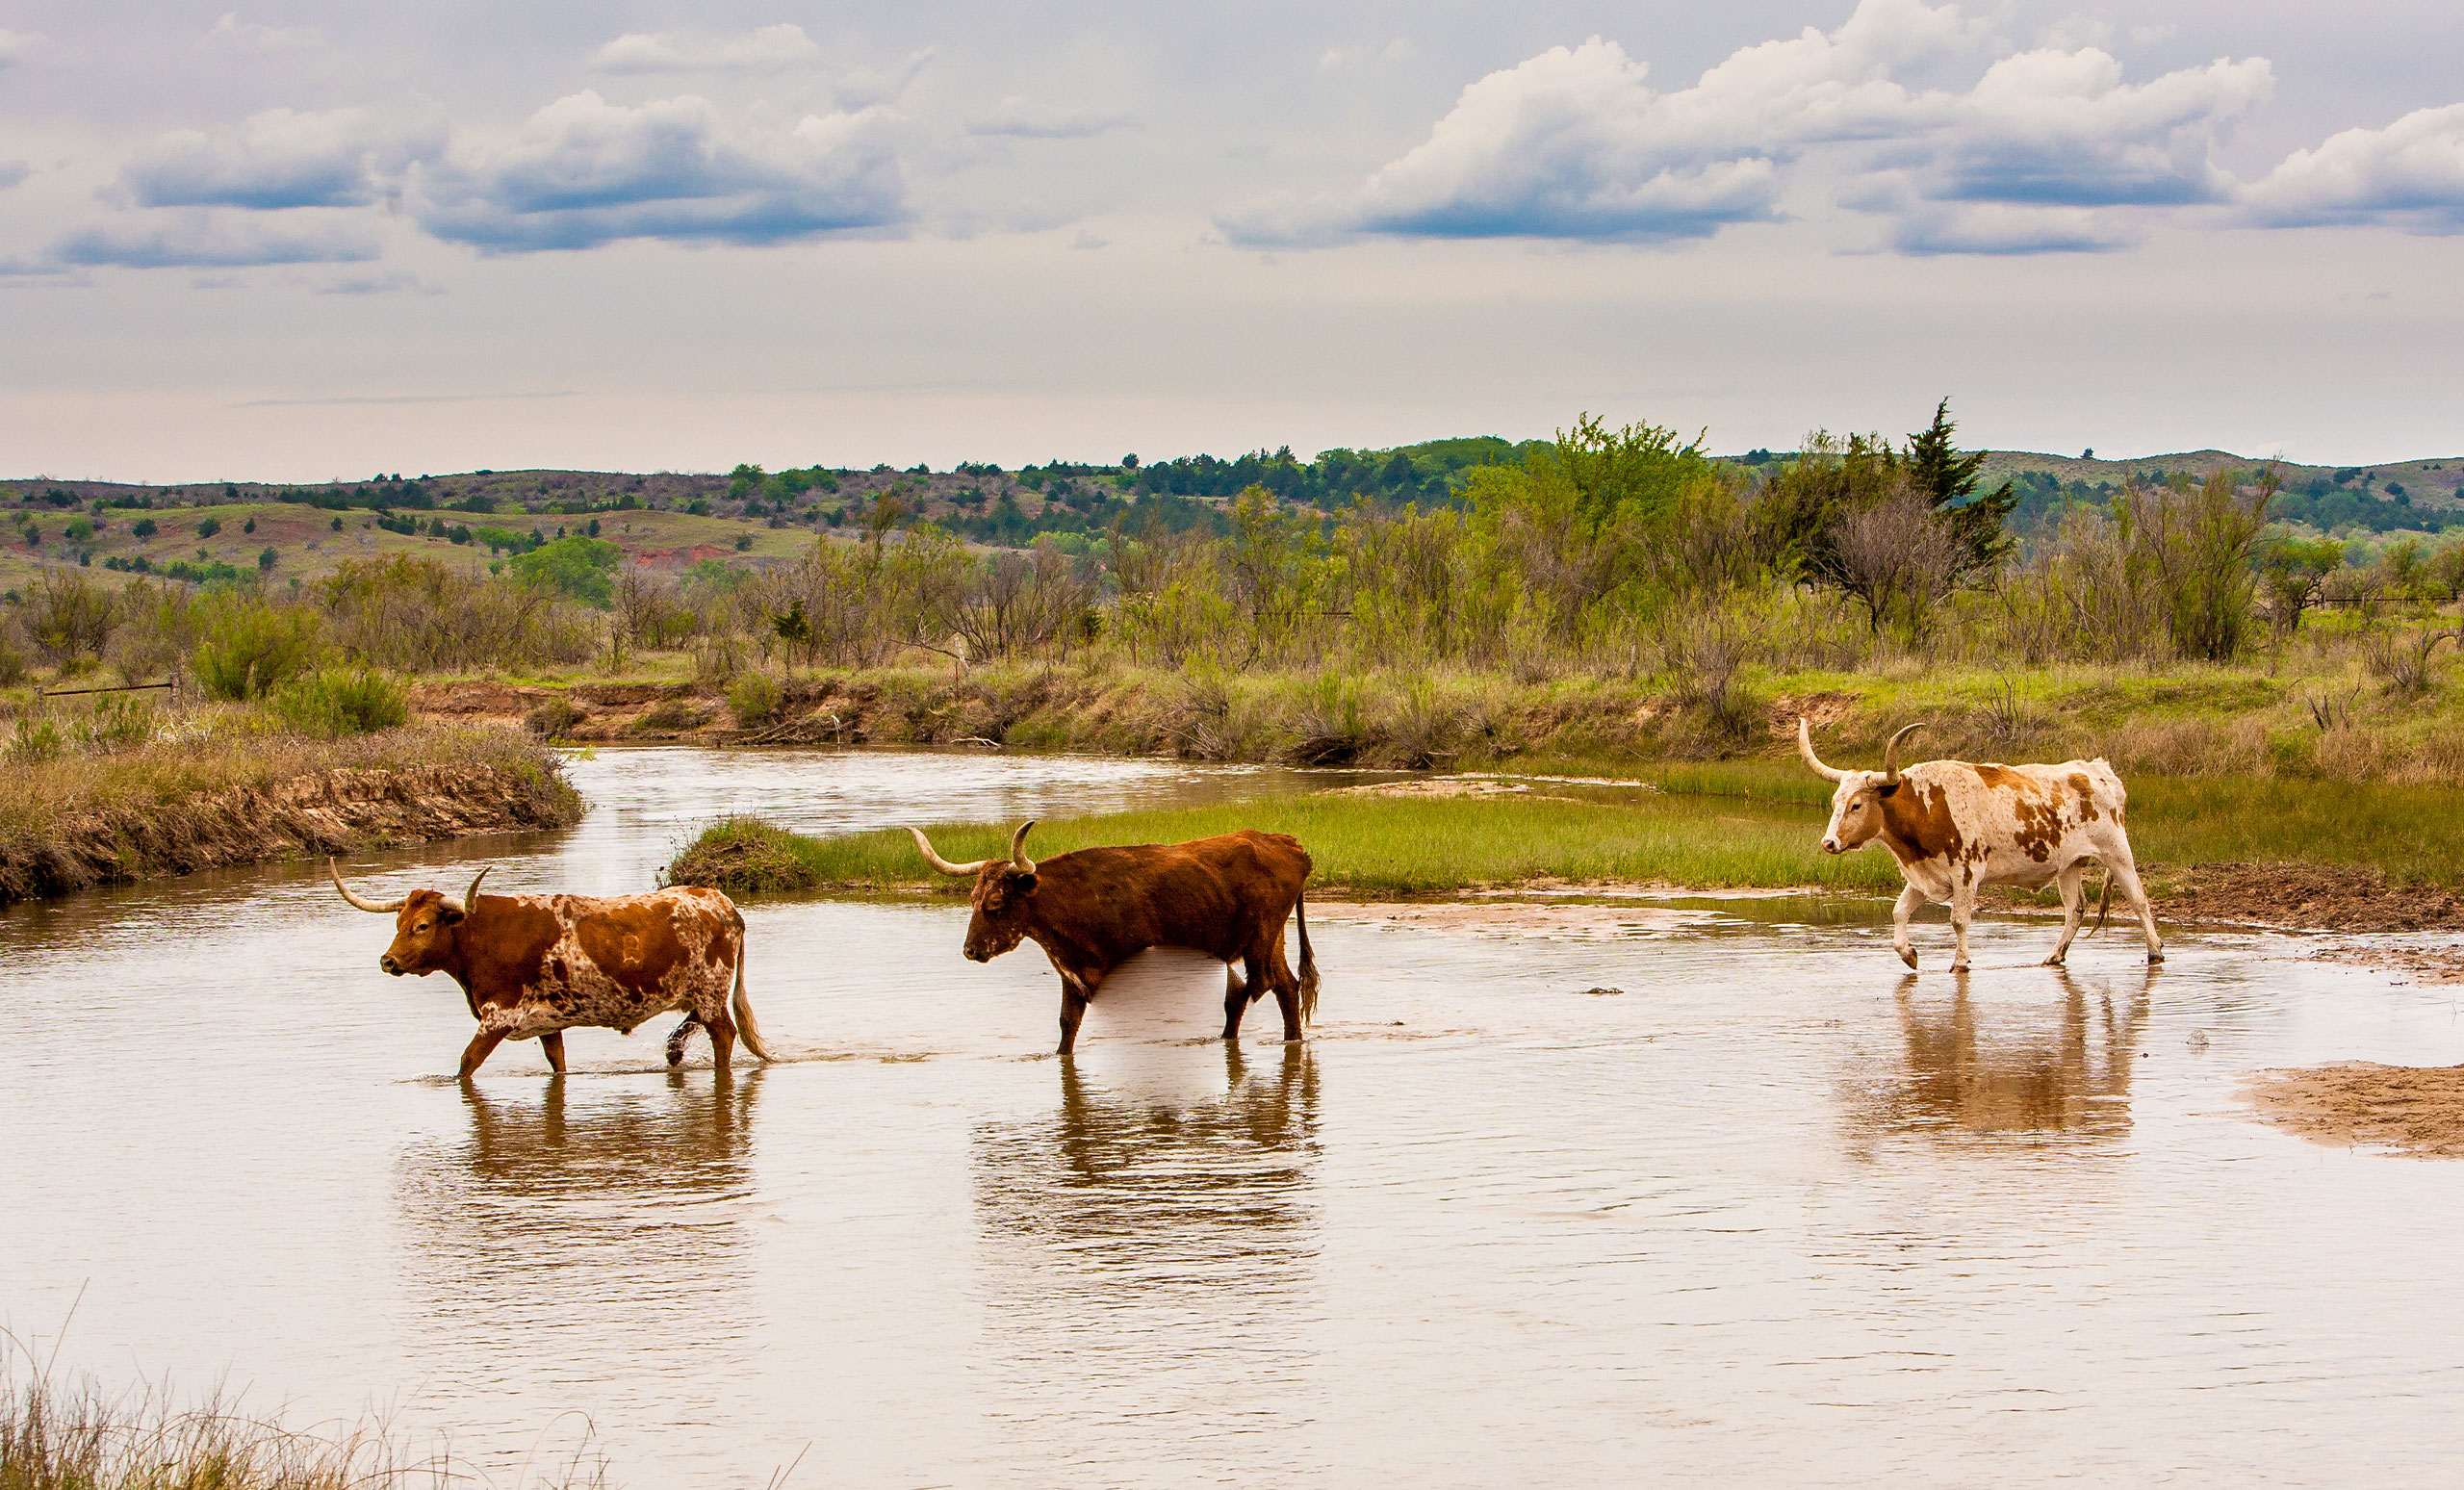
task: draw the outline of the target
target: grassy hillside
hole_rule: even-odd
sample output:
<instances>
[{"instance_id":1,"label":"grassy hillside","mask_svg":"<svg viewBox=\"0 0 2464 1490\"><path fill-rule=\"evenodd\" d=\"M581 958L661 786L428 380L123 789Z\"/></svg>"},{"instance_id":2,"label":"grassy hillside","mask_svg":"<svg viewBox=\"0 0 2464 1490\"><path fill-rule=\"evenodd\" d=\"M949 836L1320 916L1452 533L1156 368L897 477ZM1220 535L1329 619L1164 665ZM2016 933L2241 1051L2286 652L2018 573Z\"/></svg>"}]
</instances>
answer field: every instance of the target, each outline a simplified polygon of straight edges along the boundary
<instances>
[{"instance_id":1,"label":"grassy hillside","mask_svg":"<svg viewBox=\"0 0 2464 1490\"><path fill-rule=\"evenodd\" d=\"M499 471L287 485L248 482L143 485L35 477L0 482L0 588L18 588L44 561L143 570L200 579L263 570L271 581L314 578L347 559L416 551L477 572L511 551L486 542L586 531L591 522L635 559L680 570L705 558L761 560L799 552L814 532L855 533L878 517L901 526L936 520L974 544L1023 545L1041 533L1095 535L1114 523L1223 529L1223 505L1243 485L1263 484L1289 501L1335 511L1361 494L1388 502L1447 501L1477 464L1518 462L1531 446L1482 436L1377 450L1328 450L1306 462L1286 451L1109 465L1056 463L1012 471L971 462L949 471L809 467L774 474L744 466L730 474ZM2418 459L2359 468L2284 467L2283 517L2331 531L2436 530L2464 520L2464 457ZM2024 531L2068 501L2101 502L2125 481L2251 466L2251 459L2210 450L2113 460L2019 451L1987 451L1984 483L2018 482L2025 498L2013 527ZM1758 450L1731 460L1757 467L1782 457Z\"/></svg>"}]
</instances>

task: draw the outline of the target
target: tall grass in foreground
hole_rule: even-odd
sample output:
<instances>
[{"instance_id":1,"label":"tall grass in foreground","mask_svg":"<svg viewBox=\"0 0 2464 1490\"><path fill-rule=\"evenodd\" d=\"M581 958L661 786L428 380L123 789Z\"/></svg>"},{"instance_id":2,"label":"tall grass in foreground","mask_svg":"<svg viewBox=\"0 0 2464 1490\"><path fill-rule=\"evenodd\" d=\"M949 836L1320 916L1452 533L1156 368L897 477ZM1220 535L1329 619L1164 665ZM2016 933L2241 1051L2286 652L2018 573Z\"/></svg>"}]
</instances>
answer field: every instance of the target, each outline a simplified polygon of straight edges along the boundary
<instances>
[{"instance_id":1,"label":"tall grass in foreground","mask_svg":"<svg viewBox=\"0 0 2464 1490\"><path fill-rule=\"evenodd\" d=\"M421 1453L387 1431L381 1423L322 1423L304 1428L247 1413L216 1397L184 1407L167 1390L154 1386L115 1396L89 1379L64 1389L31 1369L13 1370L0 1396L0 1490L393 1490L485 1483L485 1477L445 1452ZM526 1487L597 1487L606 1483L605 1465L583 1445L562 1462L526 1465L519 1482Z\"/></svg>"}]
</instances>

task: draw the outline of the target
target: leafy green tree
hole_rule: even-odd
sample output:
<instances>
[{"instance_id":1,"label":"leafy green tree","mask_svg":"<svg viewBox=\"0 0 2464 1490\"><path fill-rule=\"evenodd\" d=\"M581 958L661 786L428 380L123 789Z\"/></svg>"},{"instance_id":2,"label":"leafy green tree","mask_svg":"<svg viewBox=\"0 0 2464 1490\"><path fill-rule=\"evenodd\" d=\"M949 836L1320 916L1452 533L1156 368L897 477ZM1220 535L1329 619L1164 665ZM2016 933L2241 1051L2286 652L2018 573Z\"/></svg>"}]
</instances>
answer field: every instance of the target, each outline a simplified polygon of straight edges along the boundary
<instances>
[{"instance_id":1,"label":"leafy green tree","mask_svg":"<svg viewBox=\"0 0 2464 1490\"><path fill-rule=\"evenodd\" d=\"M207 516L196 525L197 535L201 538L210 539L219 532L221 526L218 518Z\"/></svg>"},{"instance_id":2,"label":"leafy green tree","mask_svg":"<svg viewBox=\"0 0 2464 1490\"><path fill-rule=\"evenodd\" d=\"M623 551L613 542L582 536L571 536L545 544L512 560L511 566L518 580L531 587L555 590L580 603L605 609L612 601L611 574L621 560Z\"/></svg>"}]
</instances>

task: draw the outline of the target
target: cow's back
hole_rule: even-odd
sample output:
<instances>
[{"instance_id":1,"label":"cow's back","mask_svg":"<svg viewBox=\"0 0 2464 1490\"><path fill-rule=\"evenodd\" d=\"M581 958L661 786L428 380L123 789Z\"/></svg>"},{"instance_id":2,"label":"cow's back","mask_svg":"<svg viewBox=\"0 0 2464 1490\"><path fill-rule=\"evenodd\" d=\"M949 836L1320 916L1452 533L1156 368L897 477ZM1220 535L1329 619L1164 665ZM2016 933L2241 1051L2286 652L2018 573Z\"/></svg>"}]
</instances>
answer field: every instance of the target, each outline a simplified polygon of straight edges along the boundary
<instances>
[{"instance_id":1,"label":"cow's back","mask_svg":"<svg viewBox=\"0 0 2464 1490\"><path fill-rule=\"evenodd\" d=\"M1039 863L1040 914L1049 926L1123 954L1147 946L1179 945L1221 955L1220 948L1243 943L1253 923L1289 916L1313 864L1298 840L1287 835L1245 830L1185 843L1095 847L1054 856Z\"/></svg>"}]
</instances>

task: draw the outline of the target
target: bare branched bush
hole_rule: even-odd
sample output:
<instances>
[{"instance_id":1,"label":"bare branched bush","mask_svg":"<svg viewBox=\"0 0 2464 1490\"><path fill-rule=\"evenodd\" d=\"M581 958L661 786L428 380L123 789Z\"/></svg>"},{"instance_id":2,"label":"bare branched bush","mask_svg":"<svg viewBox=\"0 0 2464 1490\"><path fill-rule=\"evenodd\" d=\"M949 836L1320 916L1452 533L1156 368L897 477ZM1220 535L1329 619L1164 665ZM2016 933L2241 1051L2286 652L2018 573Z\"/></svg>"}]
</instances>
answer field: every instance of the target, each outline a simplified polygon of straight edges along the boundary
<instances>
[{"instance_id":1,"label":"bare branched bush","mask_svg":"<svg viewBox=\"0 0 2464 1490\"><path fill-rule=\"evenodd\" d=\"M52 663L99 658L122 615L116 596L76 569L47 567L26 589L21 625L39 654Z\"/></svg>"},{"instance_id":2,"label":"bare branched bush","mask_svg":"<svg viewBox=\"0 0 2464 1490\"><path fill-rule=\"evenodd\" d=\"M2404 635L2374 632L2363 653L2364 665L2371 675L2380 681L2389 697L2401 701L2414 701L2428 695L2432 686L2431 654L2440 641L2458 639L2458 632L2426 629Z\"/></svg>"},{"instance_id":3,"label":"bare branched bush","mask_svg":"<svg viewBox=\"0 0 2464 1490\"><path fill-rule=\"evenodd\" d=\"M2244 648L2253 620L2256 575L2251 559L2279 483L2273 470L2263 472L2248 496L2238 490L2238 472L2220 470L2196 486L2186 477L2167 486L2128 485L2116 501L2127 549L2148 575L2161 603L2177 655L2228 661Z\"/></svg>"},{"instance_id":4,"label":"bare branched bush","mask_svg":"<svg viewBox=\"0 0 2464 1490\"><path fill-rule=\"evenodd\" d=\"M1661 619L1657 639L1661 673L1680 704L1698 710L1708 735L1716 741L1741 741L1751 736L1760 714L1758 704L1742 684L1743 670L1760 650L1753 627L1732 597L1721 596L1697 606L1667 612Z\"/></svg>"},{"instance_id":5,"label":"bare branched bush","mask_svg":"<svg viewBox=\"0 0 2464 1490\"><path fill-rule=\"evenodd\" d=\"M1926 499L1904 488L1880 502L1844 517L1837 525L1835 541L1840 588L1864 608L1871 632L1894 626L1911 638L1924 635L1937 605L1951 593L1960 576L1964 557L1958 542Z\"/></svg>"},{"instance_id":6,"label":"bare branched bush","mask_svg":"<svg viewBox=\"0 0 2464 1490\"><path fill-rule=\"evenodd\" d=\"M438 672L581 661L597 651L596 629L585 611L549 590L475 576L432 559L406 555L347 563L316 586L335 644L351 656L403 672Z\"/></svg>"}]
</instances>

